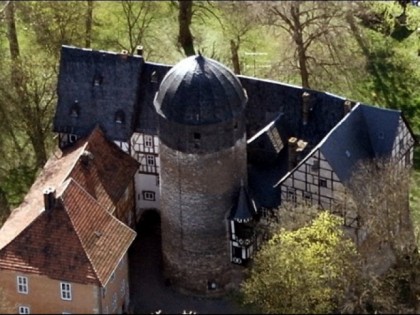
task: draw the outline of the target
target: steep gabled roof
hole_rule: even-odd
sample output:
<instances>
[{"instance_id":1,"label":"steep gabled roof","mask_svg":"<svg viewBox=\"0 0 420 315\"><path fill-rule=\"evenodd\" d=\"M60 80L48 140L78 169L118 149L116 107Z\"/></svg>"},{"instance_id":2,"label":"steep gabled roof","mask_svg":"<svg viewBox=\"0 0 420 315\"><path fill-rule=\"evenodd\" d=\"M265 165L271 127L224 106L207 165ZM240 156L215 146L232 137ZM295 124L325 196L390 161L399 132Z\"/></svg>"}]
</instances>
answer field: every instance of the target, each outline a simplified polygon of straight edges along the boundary
<instances>
[{"instance_id":1,"label":"steep gabled roof","mask_svg":"<svg viewBox=\"0 0 420 315\"><path fill-rule=\"evenodd\" d=\"M136 233L122 223L109 213L79 185L73 179L69 179L60 186L54 208L43 212L15 238L0 251L0 268L5 269L44 275L54 279L86 284L91 283L104 286L134 239Z\"/></svg>"},{"instance_id":2,"label":"steep gabled roof","mask_svg":"<svg viewBox=\"0 0 420 315\"><path fill-rule=\"evenodd\" d=\"M133 178L138 168L138 162L120 149L117 145L106 140L105 136L99 127L96 127L86 140L84 151L71 171L69 177L73 178L87 191L107 209L115 205L120 199L128 185Z\"/></svg>"},{"instance_id":3,"label":"steep gabled roof","mask_svg":"<svg viewBox=\"0 0 420 315\"><path fill-rule=\"evenodd\" d=\"M104 285L135 237L135 232L127 227L108 212L120 199L132 180L138 167L138 162L122 151L114 143L107 141L102 131L97 126L87 138L81 140L72 147L56 152L48 161L20 206L14 210L0 230L0 268L47 275L52 278L83 283L95 283ZM44 211L44 190L48 187L57 188L57 201L53 211Z\"/></svg>"},{"instance_id":4,"label":"steep gabled roof","mask_svg":"<svg viewBox=\"0 0 420 315\"><path fill-rule=\"evenodd\" d=\"M325 157L340 180L340 181L345 182L349 180L358 162L369 159L390 157L392 151L392 147L397 134L399 120L402 116L400 111L361 104L357 104L325 137L318 145L313 148L312 152L319 149ZM280 185L290 174L293 170L283 177L276 185ZM297 169L303 162L304 164L311 153L296 166Z\"/></svg>"},{"instance_id":5,"label":"steep gabled roof","mask_svg":"<svg viewBox=\"0 0 420 315\"><path fill-rule=\"evenodd\" d=\"M242 183L240 190L238 198L236 205L232 208L231 213L229 219L236 221L240 223L244 223L253 220L257 213L257 210L255 205L250 198L246 189Z\"/></svg>"},{"instance_id":6,"label":"steep gabled roof","mask_svg":"<svg viewBox=\"0 0 420 315\"><path fill-rule=\"evenodd\" d=\"M141 71L144 62L142 57L88 49L83 49L67 46L62 46L58 84L58 101L52 129L56 132L72 133L82 137L87 136L97 124L102 127L109 140L128 141L134 129L136 109L137 105ZM115 122L119 119L121 123Z\"/></svg>"},{"instance_id":7,"label":"steep gabled roof","mask_svg":"<svg viewBox=\"0 0 420 315\"><path fill-rule=\"evenodd\" d=\"M349 180L355 167L359 161L376 158L389 157L392 151L392 147L397 133L398 124L401 112L396 110L386 109L359 104L351 112L326 138L321 144L320 150L329 162L339 179L343 182Z\"/></svg>"},{"instance_id":8,"label":"steep gabled roof","mask_svg":"<svg viewBox=\"0 0 420 315\"><path fill-rule=\"evenodd\" d=\"M9 243L43 212L44 207L43 196L43 191L48 187L59 187L67 178L83 152L87 143L79 142L77 145L67 150L65 155L61 150L52 155L49 159L26 195L23 201L18 207L13 210L0 230L0 249Z\"/></svg>"},{"instance_id":9,"label":"steep gabled roof","mask_svg":"<svg viewBox=\"0 0 420 315\"><path fill-rule=\"evenodd\" d=\"M58 188L67 178L73 178L102 205L105 209L110 210L120 199L133 177L138 167L138 162L122 151L113 143L106 140L102 131L97 126L87 138L81 140L73 147L68 148L63 151L58 151L52 155L30 189L21 205L13 211L0 230L0 249L6 245L33 221L36 217L42 213L44 207L43 198L43 191L48 187ZM94 158L87 163L83 161L90 156Z\"/></svg>"}]
</instances>

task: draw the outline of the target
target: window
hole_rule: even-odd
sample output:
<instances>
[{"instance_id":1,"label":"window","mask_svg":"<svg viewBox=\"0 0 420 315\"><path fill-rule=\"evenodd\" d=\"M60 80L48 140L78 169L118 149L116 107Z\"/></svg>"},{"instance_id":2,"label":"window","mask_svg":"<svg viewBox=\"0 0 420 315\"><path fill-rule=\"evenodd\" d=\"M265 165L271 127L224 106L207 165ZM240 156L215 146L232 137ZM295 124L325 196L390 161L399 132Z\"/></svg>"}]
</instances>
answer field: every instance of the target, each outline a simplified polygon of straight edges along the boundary
<instances>
[{"instance_id":1,"label":"window","mask_svg":"<svg viewBox=\"0 0 420 315\"><path fill-rule=\"evenodd\" d=\"M400 150L404 148L404 139L400 139L399 144L399 146Z\"/></svg>"},{"instance_id":2,"label":"window","mask_svg":"<svg viewBox=\"0 0 420 315\"><path fill-rule=\"evenodd\" d=\"M19 306L18 310L18 314L30 314L30 308L26 306Z\"/></svg>"},{"instance_id":3,"label":"window","mask_svg":"<svg viewBox=\"0 0 420 315\"><path fill-rule=\"evenodd\" d=\"M95 86L99 86L102 85L103 80L103 76L99 74L96 74L94 77L93 85Z\"/></svg>"},{"instance_id":4,"label":"window","mask_svg":"<svg viewBox=\"0 0 420 315\"><path fill-rule=\"evenodd\" d=\"M323 179L319 179L318 183L320 187L327 187L327 180Z\"/></svg>"},{"instance_id":5,"label":"window","mask_svg":"<svg viewBox=\"0 0 420 315\"><path fill-rule=\"evenodd\" d=\"M312 201L312 194L310 192L304 191L303 193L304 201L308 204L310 204Z\"/></svg>"},{"instance_id":6,"label":"window","mask_svg":"<svg viewBox=\"0 0 420 315\"><path fill-rule=\"evenodd\" d=\"M80 107L77 100L76 100L72 106L70 112L70 116L75 118L79 117L80 113Z\"/></svg>"},{"instance_id":7,"label":"window","mask_svg":"<svg viewBox=\"0 0 420 315\"><path fill-rule=\"evenodd\" d=\"M288 193L287 200L289 201L296 202L296 197L295 190L292 188L288 188Z\"/></svg>"},{"instance_id":8,"label":"window","mask_svg":"<svg viewBox=\"0 0 420 315\"><path fill-rule=\"evenodd\" d=\"M102 298L105 298L106 294L106 287L103 287L102 290Z\"/></svg>"},{"instance_id":9,"label":"window","mask_svg":"<svg viewBox=\"0 0 420 315\"><path fill-rule=\"evenodd\" d=\"M73 143L77 141L77 135L71 134L69 136L69 143Z\"/></svg>"},{"instance_id":10,"label":"window","mask_svg":"<svg viewBox=\"0 0 420 315\"><path fill-rule=\"evenodd\" d=\"M153 71L151 75L151 83L157 83L158 81L158 76L156 72L157 71Z\"/></svg>"},{"instance_id":11,"label":"window","mask_svg":"<svg viewBox=\"0 0 420 315\"><path fill-rule=\"evenodd\" d=\"M152 147L153 145L153 140L152 136L146 136L144 137L145 147Z\"/></svg>"},{"instance_id":12,"label":"window","mask_svg":"<svg viewBox=\"0 0 420 315\"><path fill-rule=\"evenodd\" d=\"M311 167L311 171L313 172L317 172L319 170L320 166L319 160L314 160L312 165Z\"/></svg>"},{"instance_id":13,"label":"window","mask_svg":"<svg viewBox=\"0 0 420 315\"><path fill-rule=\"evenodd\" d=\"M28 294L28 278L23 276L18 276L17 279L17 288L18 292L24 294Z\"/></svg>"},{"instance_id":14,"label":"window","mask_svg":"<svg viewBox=\"0 0 420 315\"><path fill-rule=\"evenodd\" d=\"M154 166L155 164L155 157L152 155L147 155L146 158L147 165Z\"/></svg>"},{"instance_id":15,"label":"window","mask_svg":"<svg viewBox=\"0 0 420 315\"><path fill-rule=\"evenodd\" d=\"M143 191L143 199L146 200L151 201L155 201L155 193L151 191Z\"/></svg>"},{"instance_id":16,"label":"window","mask_svg":"<svg viewBox=\"0 0 420 315\"><path fill-rule=\"evenodd\" d=\"M61 294L61 298L64 300L70 300L72 299L71 294L71 285L70 283L62 282L60 284Z\"/></svg>"},{"instance_id":17,"label":"window","mask_svg":"<svg viewBox=\"0 0 420 315\"><path fill-rule=\"evenodd\" d=\"M123 124L125 121L125 115L123 111L122 110L118 110L115 114L115 123L119 124Z\"/></svg>"},{"instance_id":18,"label":"window","mask_svg":"<svg viewBox=\"0 0 420 315\"><path fill-rule=\"evenodd\" d=\"M200 140L201 138L201 134L196 132L193 134L193 136L195 140Z\"/></svg>"}]
</instances>

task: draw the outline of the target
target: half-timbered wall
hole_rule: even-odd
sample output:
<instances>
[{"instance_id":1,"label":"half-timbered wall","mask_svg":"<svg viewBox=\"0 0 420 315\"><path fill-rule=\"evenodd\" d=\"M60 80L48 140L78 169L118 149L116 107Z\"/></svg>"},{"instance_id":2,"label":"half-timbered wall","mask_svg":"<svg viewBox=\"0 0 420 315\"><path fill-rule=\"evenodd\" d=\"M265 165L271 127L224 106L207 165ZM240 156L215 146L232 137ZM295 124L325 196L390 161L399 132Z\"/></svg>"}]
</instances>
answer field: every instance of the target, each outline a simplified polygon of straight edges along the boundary
<instances>
[{"instance_id":1,"label":"half-timbered wall","mask_svg":"<svg viewBox=\"0 0 420 315\"><path fill-rule=\"evenodd\" d=\"M397 161L399 166L405 166L409 167L413 165L414 144L414 140L407 126L402 118L400 117L398 126L397 133L393 146L392 153L392 157Z\"/></svg>"},{"instance_id":2,"label":"half-timbered wall","mask_svg":"<svg viewBox=\"0 0 420 315\"><path fill-rule=\"evenodd\" d=\"M231 220L229 221L230 227L231 239L230 243L231 247L231 262L238 264L242 264L250 259L254 251L254 243L256 238L255 235L255 231L253 227L245 223L239 223Z\"/></svg>"},{"instance_id":3,"label":"half-timbered wall","mask_svg":"<svg viewBox=\"0 0 420 315\"><path fill-rule=\"evenodd\" d=\"M302 164L293 170L285 180L281 183L281 203L290 202L296 204L305 204L319 206L323 209L330 210L334 212L339 210L334 208L337 202L345 202L349 198L346 194L346 189L340 181L328 162L319 150L315 150ZM340 215L344 217L344 225L349 226L356 227L356 214L351 212L351 210L344 207L340 207Z\"/></svg>"},{"instance_id":4,"label":"half-timbered wall","mask_svg":"<svg viewBox=\"0 0 420 315\"><path fill-rule=\"evenodd\" d=\"M130 143L122 141L114 141L115 144L118 145L119 148L125 152L129 154L130 152Z\"/></svg>"},{"instance_id":5,"label":"half-timbered wall","mask_svg":"<svg viewBox=\"0 0 420 315\"><path fill-rule=\"evenodd\" d=\"M160 185L159 180L160 167L159 148L159 140L157 136L143 133L134 133L131 139L131 154L140 164L138 171L135 176L136 212L137 219L140 218L141 209L159 209L160 205L160 196L159 189Z\"/></svg>"}]
</instances>

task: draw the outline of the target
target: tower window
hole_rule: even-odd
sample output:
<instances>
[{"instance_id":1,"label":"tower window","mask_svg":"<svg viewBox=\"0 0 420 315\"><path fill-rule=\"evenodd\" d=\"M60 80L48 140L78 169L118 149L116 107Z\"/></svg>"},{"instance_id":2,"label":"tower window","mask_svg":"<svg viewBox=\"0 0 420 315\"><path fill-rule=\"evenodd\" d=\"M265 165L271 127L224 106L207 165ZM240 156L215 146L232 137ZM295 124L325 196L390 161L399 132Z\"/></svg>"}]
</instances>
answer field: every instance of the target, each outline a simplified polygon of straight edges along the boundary
<instances>
[{"instance_id":1,"label":"tower window","mask_svg":"<svg viewBox=\"0 0 420 315\"><path fill-rule=\"evenodd\" d=\"M141 192L143 193L143 199L146 200L151 201L155 201L155 192L151 191L145 191Z\"/></svg>"},{"instance_id":2,"label":"tower window","mask_svg":"<svg viewBox=\"0 0 420 315\"><path fill-rule=\"evenodd\" d=\"M193 134L194 140L200 140L201 138L201 134L196 132Z\"/></svg>"}]
</instances>

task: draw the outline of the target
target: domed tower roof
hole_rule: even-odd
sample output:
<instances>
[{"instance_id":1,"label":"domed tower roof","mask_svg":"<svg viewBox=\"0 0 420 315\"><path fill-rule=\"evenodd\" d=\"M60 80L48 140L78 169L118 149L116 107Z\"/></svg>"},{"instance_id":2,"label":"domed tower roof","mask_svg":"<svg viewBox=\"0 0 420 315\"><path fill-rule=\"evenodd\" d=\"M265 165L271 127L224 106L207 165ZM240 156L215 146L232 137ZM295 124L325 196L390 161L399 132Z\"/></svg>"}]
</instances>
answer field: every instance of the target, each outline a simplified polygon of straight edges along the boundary
<instances>
[{"instance_id":1,"label":"domed tower roof","mask_svg":"<svg viewBox=\"0 0 420 315\"><path fill-rule=\"evenodd\" d=\"M204 125L218 123L228 121L234 119L242 113L245 107L247 100L247 96L239 80L230 70L220 63L214 60L204 57L199 55L186 58L174 66L166 75L161 84L154 102L158 114L170 121L188 125Z\"/></svg>"}]
</instances>

